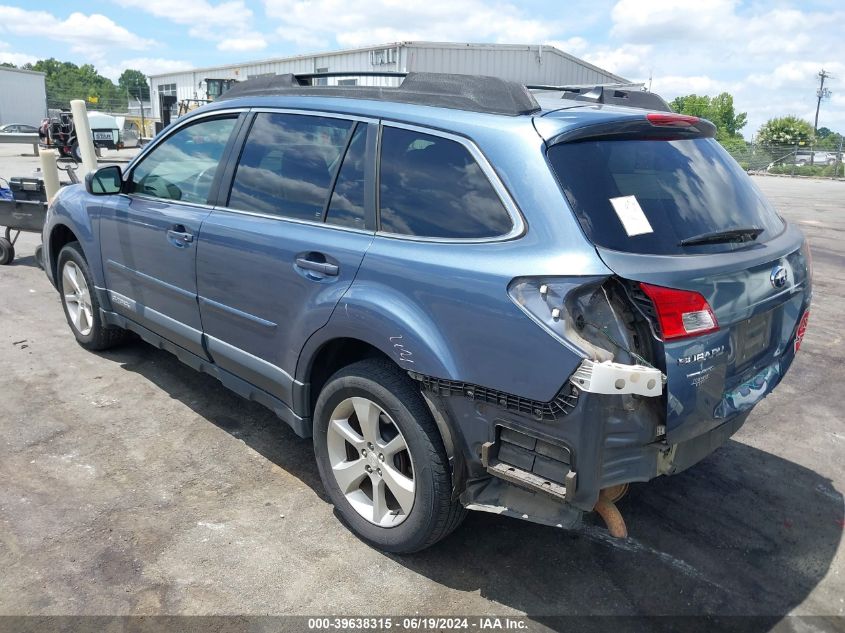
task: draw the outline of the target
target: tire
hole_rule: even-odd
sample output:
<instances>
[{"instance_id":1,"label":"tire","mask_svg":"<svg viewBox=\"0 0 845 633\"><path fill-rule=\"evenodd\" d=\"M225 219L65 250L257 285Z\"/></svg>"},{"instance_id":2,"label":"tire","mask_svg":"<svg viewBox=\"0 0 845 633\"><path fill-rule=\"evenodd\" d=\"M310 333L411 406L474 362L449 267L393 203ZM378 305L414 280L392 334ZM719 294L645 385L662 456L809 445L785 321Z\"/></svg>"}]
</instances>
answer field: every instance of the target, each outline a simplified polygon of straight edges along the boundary
<instances>
[{"instance_id":1,"label":"tire","mask_svg":"<svg viewBox=\"0 0 845 633\"><path fill-rule=\"evenodd\" d=\"M379 549L394 553L411 553L427 548L445 537L458 527L467 511L451 497L452 480L446 454L439 432L428 408L412 381L390 362L382 359L366 359L341 369L328 380L319 396L315 410L313 441L318 468L324 487L344 522L358 537ZM379 410L375 444L368 443L357 413L373 405ZM352 483L342 492L337 474L347 469L361 477L361 483ZM378 512L375 497L376 485L391 492L385 495L384 514ZM397 438L403 442L405 448L390 457L390 449L401 444ZM412 483L413 493L398 486L397 482ZM341 444L347 453L340 458L338 451ZM343 433L336 432L339 423L344 429ZM392 490L403 492L400 496L393 496ZM367 504L367 492L371 497L371 508ZM379 525L373 519L383 516Z\"/></svg>"},{"instance_id":2,"label":"tire","mask_svg":"<svg viewBox=\"0 0 845 633\"><path fill-rule=\"evenodd\" d=\"M9 240L4 237L0 237L0 265L6 265L12 262L15 256L15 250L13 245L10 240Z\"/></svg>"},{"instance_id":3,"label":"tire","mask_svg":"<svg viewBox=\"0 0 845 633\"><path fill-rule=\"evenodd\" d=\"M128 333L121 328L103 325L100 313L100 306L96 293L91 291L94 285L87 262L78 242L71 242L60 251L57 261L57 285L67 321L77 341L83 348L94 351L104 350L122 343L127 337Z\"/></svg>"},{"instance_id":4,"label":"tire","mask_svg":"<svg viewBox=\"0 0 845 633\"><path fill-rule=\"evenodd\" d=\"M73 159L78 163L82 163L82 157L79 142L75 140L71 146L70 154Z\"/></svg>"}]
</instances>

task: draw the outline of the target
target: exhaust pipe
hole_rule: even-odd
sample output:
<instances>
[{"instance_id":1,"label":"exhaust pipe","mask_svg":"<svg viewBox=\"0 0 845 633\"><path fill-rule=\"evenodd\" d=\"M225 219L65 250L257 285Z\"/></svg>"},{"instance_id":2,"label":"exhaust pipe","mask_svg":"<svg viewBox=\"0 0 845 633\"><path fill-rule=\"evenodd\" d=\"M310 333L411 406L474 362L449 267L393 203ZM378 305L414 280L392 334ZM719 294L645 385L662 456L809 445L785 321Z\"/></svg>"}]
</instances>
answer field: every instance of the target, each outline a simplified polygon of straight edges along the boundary
<instances>
[{"instance_id":1,"label":"exhaust pipe","mask_svg":"<svg viewBox=\"0 0 845 633\"><path fill-rule=\"evenodd\" d=\"M604 489L600 491L599 498L594 507L594 511L598 513L604 521L611 536L615 538L626 538L628 534L625 522L620 512L615 503L625 495L628 489L628 484L626 483Z\"/></svg>"}]
</instances>

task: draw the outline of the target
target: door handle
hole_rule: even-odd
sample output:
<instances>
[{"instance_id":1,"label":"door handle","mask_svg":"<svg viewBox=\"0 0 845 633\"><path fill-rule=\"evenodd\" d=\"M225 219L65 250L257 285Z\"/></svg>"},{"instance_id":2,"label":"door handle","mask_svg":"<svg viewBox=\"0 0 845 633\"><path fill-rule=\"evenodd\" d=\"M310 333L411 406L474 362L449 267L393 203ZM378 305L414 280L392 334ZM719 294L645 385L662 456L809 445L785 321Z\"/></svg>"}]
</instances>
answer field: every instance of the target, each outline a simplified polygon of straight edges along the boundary
<instances>
[{"instance_id":1,"label":"door handle","mask_svg":"<svg viewBox=\"0 0 845 633\"><path fill-rule=\"evenodd\" d=\"M313 271L328 276L337 276L339 273L339 267L334 263L317 261L304 257L297 257L295 261L297 266L302 269Z\"/></svg>"},{"instance_id":2,"label":"door handle","mask_svg":"<svg viewBox=\"0 0 845 633\"><path fill-rule=\"evenodd\" d=\"M188 232L184 226L185 225L181 225L176 225L169 229L166 234L169 241L177 246L185 246L193 241L194 237L192 233Z\"/></svg>"}]
</instances>

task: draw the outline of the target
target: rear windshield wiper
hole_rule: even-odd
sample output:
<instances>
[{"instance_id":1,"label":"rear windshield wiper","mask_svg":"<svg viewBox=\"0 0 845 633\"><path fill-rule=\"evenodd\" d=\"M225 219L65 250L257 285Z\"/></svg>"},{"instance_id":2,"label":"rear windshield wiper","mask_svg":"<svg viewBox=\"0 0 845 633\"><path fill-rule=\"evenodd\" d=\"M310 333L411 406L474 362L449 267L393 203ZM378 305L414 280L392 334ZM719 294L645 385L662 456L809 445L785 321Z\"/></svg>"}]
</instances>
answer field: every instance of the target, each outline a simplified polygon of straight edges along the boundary
<instances>
[{"instance_id":1,"label":"rear windshield wiper","mask_svg":"<svg viewBox=\"0 0 845 633\"><path fill-rule=\"evenodd\" d=\"M765 229L754 227L745 227L712 232L703 234L683 239L679 243L680 246L687 246L703 244L725 243L732 242L747 242L754 241Z\"/></svg>"}]
</instances>

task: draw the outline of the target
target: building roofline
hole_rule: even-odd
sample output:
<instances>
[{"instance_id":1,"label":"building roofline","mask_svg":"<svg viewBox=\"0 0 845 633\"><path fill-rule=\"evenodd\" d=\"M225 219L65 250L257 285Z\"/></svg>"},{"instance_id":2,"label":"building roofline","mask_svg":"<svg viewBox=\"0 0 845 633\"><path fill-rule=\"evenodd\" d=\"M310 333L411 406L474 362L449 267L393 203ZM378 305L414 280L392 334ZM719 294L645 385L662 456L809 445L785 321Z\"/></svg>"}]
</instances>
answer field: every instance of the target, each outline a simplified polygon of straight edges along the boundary
<instances>
[{"instance_id":1,"label":"building roofline","mask_svg":"<svg viewBox=\"0 0 845 633\"><path fill-rule=\"evenodd\" d=\"M205 72L228 69L237 66L259 65L264 64L294 61L319 57L324 57L347 54L357 52L363 52L401 46L408 43L402 42L394 42L385 44L375 45L353 48L295 55L282 57L266 58L198 68L189 68L179 71L175 71L153 75L147 75L150 79L188 73L194 73Z\"/></svg>"},{"instance_id":2,"label":"building roofline","mask_svg":"<svg viewBox=\"0 0 845 633\"><path fill-rule=\"evenodd\" d=\"M46 77L46 72L25 69L0 66L0 70L4 71L13 72L36 75L40 75Z\"/></svg>"},{"instance_id":3,"label":"building roofline","mask_svg":"<svg viewBox=\"0 0 845 633\"><path fill-rule=\"evenodd\" d=\"M205 73L230 69L239 66L250 66L293 61L333 56L399 47L412 48L490 49L495 50L523 50L527 51L542 48L543 52L547 51L584 66L590 69L610 76L620 83L631 83L629 80L610 72L573 55L560 50L551 45L543 44L509 44L420 41L398 41L374 45L337 50L319 52L282 57L266 58L255 60L197 68L191 68L152 75L148 75L148 80L188 73Z\"/></svg>"}]
</instances>

